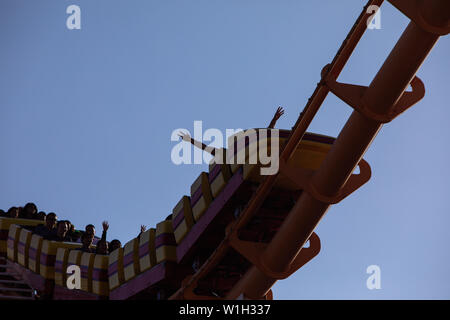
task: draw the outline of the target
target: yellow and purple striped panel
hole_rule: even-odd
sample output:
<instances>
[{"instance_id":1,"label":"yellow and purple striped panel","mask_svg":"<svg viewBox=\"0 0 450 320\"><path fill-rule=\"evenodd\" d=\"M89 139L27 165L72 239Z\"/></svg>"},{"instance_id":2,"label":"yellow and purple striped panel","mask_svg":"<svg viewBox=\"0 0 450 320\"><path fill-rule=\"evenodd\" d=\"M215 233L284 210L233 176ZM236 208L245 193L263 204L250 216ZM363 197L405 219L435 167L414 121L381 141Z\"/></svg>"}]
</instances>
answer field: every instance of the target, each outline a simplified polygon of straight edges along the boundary
<instances>
[{"instance_id":1,"label":"yellow and purple striped panel","mask_svg":"<svg viewBox=\"0 0 450 320\"><path fill-rule=\"evenodd\" d=\"M80 250L69 250L67 260L67 264L65 268L64 270L63 268L63 286L66 286L67 280L67 268L70 266L75 265L80 267L80 272L81 270L81 260L83 252Z\"/></svg>"},{"instance_id":2,"label":"yellow and purple striped panel","mask_svg":"<svg viewBox=\"0 0 450 320\"><path fill-rule=\"evenodd\" d=\"M145 232L140 235L139 248L139 261L141 273L151 268L156 265L155 241L156 233L156 229L152 228Z\"/></svg>"},{"instance_id":3,"label":"yellow and purple striped panel","mask_svg":"<svg viewBox=\"0 0 450 320\"><path fill-rule=\"evenodd\" d=\"M43 221L26 219L15 219L3 217L0 217L0 257L6 257L7 253L7 242L9 230L10 225L17 224L17 225L30 226L35 226L43 223Z\"/></svg>"},{"instance_id":4,"label":"yellow and purple striped panel","mask_svg":"<svg viewBox=\"0 0 450 320\"><path fill-rule=\"evenodd\" d=\"M123 253L123 248L118 248L109 254L109 264L108 271L109 285L110 291L120 286L124 281L124 276Z\"/></svg>"},{"instance_id":5,"label":"yellow and purple striped panel","mask_svg":"<svg viewBox=\"0 0 450 320\"><path fill-rule=\"evenodd\" d=\"M135 277L139 272L139 258L138 254L139 246L139 241L136 237L125 244L124 249L123 257L124 275L124 280L127 281Z\"/></svg>"},{"instance_id":6,"label":"yellow and purple striped panel","mask_svg":"<svg viewBox=\"0 0 450 320\"><path fill-rule=\"evenodd\" d=\"M155 247L156 251L156 263L158 264L165 261L177 261L176 250L176 243L175 238L173 232L172 225L170 221L165 220L157 224L156 229Z\"/></svg>"},{"instance_id":7,"label":"yellow and purple striped panel","mask_svg":"<svg viewBox=\"0 0 450 320\"><path fill-rule=\"evenodd\" d=\"M24 229L23 228L20 232L19 240L17 248L18 251L17 260L19 264L26 268L28 268L29 258L29 249L31 241L32 233L31 231Z\"/></svg>"},{"instance_id":8,"label":"yellow and purple striped panel","mask_svg":"<svg viewBox=\"0 0 450 320\"><path fill-rule=\"evenodd\" d=\"M101 255L97 254L94 259L94 263L92 275L92 292L100 296L105 297L109 296L108 270L108 255Z\"/></svg>"},{"instance_id":9,"label":"yellow and purple striped panel","mask_svg":"<svg viewBox=\"0 0 450 320\"><path fill-rule=\"evenodd\" d=\"M240 133L238 133L229 137L227 142L228 144L228 148L226 151L226 158L227 162L230 166L232 173L234 173L240 168L242 164L247 163L249 154L254 153L257 149L258 133L258 129L247 129Z\"/></svg>"},{"instance_id":10,"label":"yellow and purple striped panel","mask_svg":"<svg viewBox=\"0 0 450 320\"><path fill-rule=\"evenodd\" d=\"M67 265L68 266L75 265L80 266L81 264L81 259L83 252L84 251L78 250L69 250Z\"/></svg>"},{"instance_id":11,"label":"yellow and purple striped panel","mask_svg":"<svg viewBox=\"0 0 450 320\"><path fill-rule=\"evenodd\" d=\"M92 278L93 270L95 255L96 254L92 253L83 252L81 258L81 262L80 266L81 272L81 290L88 292L92 292Z\"/></svg>"},{"instance_id":12,"label":"yellow and purple striped panel","mask_svg":"<svg viewBox=\"0 0 450 320\"><path fill-rule=\"evenodd\" d=\"M40 274L40 256L42 247L43 237L40 236L36 234L32 234L31 241L29 249L29 269L35 273Z\"/></svg>"},{"instance_id":13,"label":"yellow and purple striped panel","mask_svg":"<svg viewBox=\"0 0 450 320\"><path fill-rule=\"evenodd\" d=\"M196 180L191 186L191 206L193 214L195 221L198 221L203 214L207 209L212 201L212 196L208 178L208 174L206 172L202 172Z\"/></svg>"},{"instance_id":14,"label":"yellow and purple striped panel","mask_svg":"<svg viewBox=\"0 0 450 320\"><path fill-rule=\"evenodd\" d=\"M18 254L18 245L20 234L20 233L22 229L19 225L13 224L9 226L9 230L7 244L7 256L9 260L13 262L17 262Z\"/></svg>"},{"instance_id":15,"label":"yellow and purple striped panel","mask_svg":"<svg viewBox=\"0 0 450 320\"><path fill-rule=\"evenodd\" d=\"M55 284L61 286L66 286L67 274L67 267L69 252L70 250L66 248L58 248L56 252L55 271Z\"/></svg>"},{"instance_id":16,"label":"yellow and purple striped panel","mask_svg":"<svg viewBox=\"0 0 450 320\"><path fill-rule=\"evenodd\" d=\"M231 176L231 171L229 165L225 163L223 164L217 164L213 162L209 165L209 173L208 178L211 190L212 197L215 198L217 197L226 185Z\"/></svg>"},{"instance_id":17,"label":"yellow and purple striped panel","mask_svg":"<svg viewBox=\"0 0 450 320\"><path fill-rule=\"evenodd\" d=\"M172 214L172 225L177 243L180 243L192 227L194 224L194 220L192 211L190 198L187 196L183 196L181 200L177 204L174 208Z\"/></svg>"},{"instance_id":18,"label":"yellow and purple striped panel","mask_svg":"<svg viewBox=\"0 0 450 320\"><path fill-rule=\"evenodd\" d=\"M40 275L48 280L54 280L55 274L55 270L56 252L58 248L64 248L73 249L80 248L81 244L77 243L73 243L52 241L46 240L44 239L42 242L42 247L40 257Z\"/></svg>"}]
</instances>

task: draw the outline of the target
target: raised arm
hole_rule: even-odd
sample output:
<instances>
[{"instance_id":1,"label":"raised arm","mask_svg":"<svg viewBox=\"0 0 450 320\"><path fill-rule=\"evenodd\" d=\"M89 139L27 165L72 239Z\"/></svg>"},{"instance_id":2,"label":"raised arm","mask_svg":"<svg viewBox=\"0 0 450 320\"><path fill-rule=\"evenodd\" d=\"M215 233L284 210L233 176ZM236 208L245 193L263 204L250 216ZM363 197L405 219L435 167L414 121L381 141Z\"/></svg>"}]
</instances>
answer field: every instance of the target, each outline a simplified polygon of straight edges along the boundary
<instances>
[{"instance_id":1,"label":"raised arm","mask_svg":"<svg viewBox=\"0 0 450 320\"><path fill-rule=\"evenodd\" d=\"M276 111L268 127L269 128L274 128L275 125L277 121L284 113L284 109L280 106L279 106Z\"/></svg>"},{"instance_id":2,"label":"raised arm","mask_svg":"<svg viewBox=\"0 0 450 320\"><path fill-rule=\"evenodd\" d=\"M141 235L141 234L145 232L147 227L145 225L141 225L140 230L140 232L137 237L138 239Z\"/></svg>"},{"instance_id":3,"label":"raised arm","mask_svg":"<svg viewBox=\"0 0 450 320\"><path fill-rule=\"evenodd\" d=\"M181 130L179 134L178 134L182 139L183 140L191 143L196 147L201 149L209 153L214 156L215 154L215 149L214 147L210 147L190 137L191 136L187 133L181 132Z\"/></svg>"},{"instance_id":4,"label":"raised arm","mask_svg":"<svg viewBox=\"0 0 450 320\"><path fill-rule=\"evenodd\" d=\"M107 233L107 231L109 227L109 225L108 221L103 221L102 226L103 228L101 240L102 240L106 241Z\"/></svg>"}]
</instances>

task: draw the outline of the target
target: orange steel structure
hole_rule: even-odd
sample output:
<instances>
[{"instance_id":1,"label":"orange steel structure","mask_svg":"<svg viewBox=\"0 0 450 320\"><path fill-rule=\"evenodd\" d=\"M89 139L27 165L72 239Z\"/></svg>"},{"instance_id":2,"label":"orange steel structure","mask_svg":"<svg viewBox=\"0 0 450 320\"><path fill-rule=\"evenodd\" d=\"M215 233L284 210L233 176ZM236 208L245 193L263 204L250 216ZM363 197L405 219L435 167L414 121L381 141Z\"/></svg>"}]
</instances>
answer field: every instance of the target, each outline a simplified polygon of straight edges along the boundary
<instances>
[{"instance_id":1,"label":"orange steel structure","mask_svg":"<svg viewBox=\"0 0 450 320\"><path fill-rule=\"evenodd\" d=\"M283 130L279 169L277 175L261 176L265 180L245 181L242 166L228 179L222 177L225 186L200 217L192 217L192 199L184 195L175 212L155 227L106 256L78 252L79 243L64 243L46 240L33 233L37 220L0 218L0 299L33 299L37 296L43 299L165 299L170 295L169 299L272 299L271 288L277 280L287 278L320 252L320 239L313 231L332 204L338 203L367 182L371 175L370 166L362 157L381 128L424 97L425 91L423 83L415 74L439 38L450 32L450 0L388 0L398 9L412 20L368 87L337 82L338 77L367 28L367 22L372 13L366 11L372 6L381 6L384 0L369 0L331 63L322 69L320 82L291 130ZM305 132L330 91L354 109L339 135L336 139ZM327 151L321 154L326 158L312 170L305 166L294 166L293 156L301 143L320 136ZM72 290L64 287L66 267L70 264L80 266L82 270L82 290ZM192 194L205 198L202 179L196 180ZM258 228L268 228L258 235L249 226L259 218ZM281 180L297 186L291 189L276 188ZM209 193L211 180L203 171L199 178L206 178ZM218 168L222 171L220 163L210 168ZM353 173L358 165L359 174ZM412 91L405 91L410 84ZM184 230L183 239L179 230ZM309 240L309 247L304 247Z\"/></svg>"},{"instance_id":2,"label":"orange steel structure","mask_svg":"<svg viewBox=\"0 0 450 320\"><path fill-rule=\"evenodd\" d=\"M246 273L227 294L226 299L246 298L253 299L263 299L272 297L270 289L277 280L286 278L315 256L320 249L320 241L313 231L331 205L340 201L370 179L370 167L362 158L365 152L384 124L390 121L423 98L425 92L423 84L415 75L440 36L448 34L450 30L450 0L390 0L388 1L412 20L368 87L340 83L336 80L368 26L366 24L370 14L366 11L371 5L381 6L384 0L371 0L367 4L330 65L323 67L321 80L293 128L291 134L280 155L280 169L277 175L267 176L253 195L240 217L228 226L226 236L212 254L195 274L189 276L184 280L180 289L172 295L169 299L214 299L213 297L199 296L193 293L199 281L210 273L232 247L253 264ZM300 142L308 127L330 90L354 109L320 168L311 176L301 170L287 166L286 163ZM238 231L246 225L258 210L269 193L278 175L285 175L304 189L276 234L268 244L239 240ZM352 174L356 166L360 166L360 174ZM309 238L311 247L303 248ZM405 91L410 84L412 88L411 92Z\"/></svg>"}]
</instances>

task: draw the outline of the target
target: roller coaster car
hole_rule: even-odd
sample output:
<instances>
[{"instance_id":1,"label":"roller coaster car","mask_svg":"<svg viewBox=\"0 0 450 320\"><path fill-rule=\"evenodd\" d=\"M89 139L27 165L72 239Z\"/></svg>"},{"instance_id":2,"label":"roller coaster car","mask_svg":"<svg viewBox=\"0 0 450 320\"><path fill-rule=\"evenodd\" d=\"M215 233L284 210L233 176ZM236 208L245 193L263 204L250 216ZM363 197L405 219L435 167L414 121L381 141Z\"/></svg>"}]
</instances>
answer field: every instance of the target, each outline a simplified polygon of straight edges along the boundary
<instances>
[{"instance_id":1,"label":"roller coaster car","mask_svg":"<svg viewBox=\"0 0 450 320\"><path fill-rule=\"evenodd\" d=\"M183 234L177 238L177 261L180 266L190 266L195 272L212 253L225 236L226 226L238 217L245 207L249 200L265 177L261 174L262 162L268 166L273 165L259 160L264 154L273 161L278 161L279 151L289 136L290 131L286 130L249 129L242 134L229 137L228 146L233 146L221 155L228 160L225 164L212 161L209 167L209 174L203 172L191 188L191 198L184 196L183 205L178 204L175 208L173 214L174 218L173 223L175 228L180 225L182 220L194 222L183 227ZM257 242L269 242L275 234L302 191L290 178L279 174L274 187L258 211L245 228L239 230L239 239ZM224 296L226 292L246 271L251 264L231 249L226 258L199 283L193 294L204 296ZM312 173L319 168L335 139L327 136L307 132L287 164L293 167L301 168L306 172ZM194 212L188 205L193 203L192 199L201 197L210 190L212 198L207 207L202 210L202 214L190 217L189 213ZM198 180L203 176L207 177L200 186ZM276 153L276 157L271 153L274 149Z\"/></svg>"},{"instance_id":2,"label":"roller coaster car","mask_svg":"<svg viewBox=\"0 0 450 320\"><path fill-rule=\"evenodd\" d=\"M262 162L259 158L263 150L268 155L277 143L280 150L290 134L290 130L269 130L268 134L260 135L261 130L267 131L267 129L249 129L244 132L245 143L240 143L236 136L229 137L228 146L234 146L231 151L224 152L228 163L218 164L213 160L209 167L209 174L203 172L191 188L191 198L185 195L175 208L173 214L173 227L183 229L177 239L177 262L182 265L188 265L197 264L212 253L223 238L225 233L225 227L240 214L259 184L266 177L261 172ZM278 229L287 214L294 204L301 191L298 186L287 177L282 175L278 175L275 186L256 215L245 229L241 230L240 236L243 240L264 241L269 241ZM312 172L318 169L332 145L335 139L327 136L311 133L306 133L293 155L288 161L288 165L301 168ZM204 208L200 210L201 214L194 214L192 207L193 200L203 197L210 198L209 191L212 199L204 202ZM234 160L245 159L244 163L232 163L228 160L234 156ZM197 181L202 178L201 184ZM188 222L181 226L182 222Z\"/></svg>"},{"instance_id":3,"label":"roller coaster car","mask_svg":"<svg viewBox=\"0 0 450 320\"><path fill-rule=\"evenodd\" d=\"M174 207L171 219L159 223L156 229L151 229L141 235L140 240L131 240L135 244L125 246L122 253L118 249L110 257L110 299L119 299L159 298L166 297L180 287L182 279L196 271L224 237L226 225L237 217L264 177L260 175L261 162L255 161L248 163L254 154L263 148L269 154L273 147L284 143L289 135L289 130L271 131L265 136L259 134L261 129L245 130L242 142L234 138L238 135L230 137L228 145L235 144L232 153L221 152L222 161L212 160L209 166L209 173L202 172L190 188L190 195L184 195ZM288 178L280 176L277 180L275 187L247 229L241 231L241 237L259 241L268 241L273 235L301 192ZM230 265L218 266L200 285L197 294L222 296L249 266L248 262L240 256L231 252L226 260ZM317 170L335 139L317 134L307 133L288 164L310 170ZM229 156L245 160L240 163L229 163L225 161ZM127 267L132 275L126 276ZM124 269L126 274L121 274L120 268Z\"/></svg>"},{"instance_id":4,"label":"roller coaster car","mask_svg":"<svg viewBox=\"0 0 450 320\"><path fill-rule=\"evenodd\" d=\"M0 255L7 258L19 274L33 288L38 290L41 296L56 299L165 299L178 289L184 279L198 270L205 260L213 252L225 235L226 226L238 217L264 177L260 172L266 162L259 160L265 151L272 161L278 162L278 151L291 132L287 130L269 130L267 134L260 129L250 129L241 134L230 137L228 145L234 146L222 154L222 158L215 157L209 166L209 173L202 172L192 185L190 196L184 195L174 208L171 216L127 243L107 256L81 252L75 249L80 247L79 243L48 241L36 234L32 234L33 227L43 222L35 220L0 218ZM239 233L240 239L259 242L268 242L277 231L280 225L302 191L287 177L279 175L273 188L257 213ZM223 261L200 282L195 294L207 296L224 296L250 265L243 257L231 250ZM317 170L334 142L334 138L316 134L306 133L287 165L312 171ZM81 290L66 288L67 269L71 264L81 268ZM241 159L240 163L230 162L229 158Z\"/></svg>"},{"instance_id":5,"label":"roller coaster car","mask_svg":"<svg viewBox=\"0 0 450 320\"><path fill-rule=\"evenodd\" d=\"M0 220L0 256L7 257L7 263L17 276L38 292L38 297L58 299L99 299L109 295L108 282L108 259L106 255L102 260L98 254L92 262L88 260L90 268L83 270L83 261L72 261L68 258L75 252L79 253L81 258L82 252L73 250L81 247L80 243L61 242L46 240L38 234L33 234L34 228L43 222L39 220L2 218ZM74 264L82 267L82 290L67 290L66 285L66 269L69 264Z\"/></svg>"},{"instance_id":6,"label":"roller coaster car","mask_svg":"<svg viewBox=\"0 0 450 320\"><path fill-rule=\"evenodd\" d=\"M114 300L133 299L165 299L178 288L183 278L191 271L186 268L176 264L176 243L171 220L165 220L157 224L156 229L152 228L141 234L139 238L133 239L126 244L123 249L120 248L111 253L109 259L109 276L110 298Z\"/></svg>"}]
</instances>

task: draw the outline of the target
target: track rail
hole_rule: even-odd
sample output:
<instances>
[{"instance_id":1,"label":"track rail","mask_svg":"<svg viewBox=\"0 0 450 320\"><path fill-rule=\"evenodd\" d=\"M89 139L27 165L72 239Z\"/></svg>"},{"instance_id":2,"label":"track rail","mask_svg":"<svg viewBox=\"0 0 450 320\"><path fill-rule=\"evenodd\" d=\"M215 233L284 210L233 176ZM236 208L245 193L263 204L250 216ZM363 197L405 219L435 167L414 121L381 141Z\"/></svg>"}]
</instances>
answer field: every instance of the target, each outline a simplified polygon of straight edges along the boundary
<instances>
[{"instance_id":1,"label":"track rail","mask_svg":"<svg viewBox=\"0 0 450 320\"><path fill-rule=\"evenodd\" d=\"M291 156L300 142L308 127L330 91L329 87L325 85L324 78L326 77L337 78L350 57L367 28L367 21L371 15L366 11L371 5L381 6L384 0L371 0L366 5L347 36L334 58L331 64L327 65L322 71L322 80L318 83L314 92L308 101L303 111L301 112L289 138L280 155L281 164L285 163ZM169 298L172 299L209 299L212 297L196 296L193 292L199 280L208 274L224 257L227 252L231 247L230 242L232 234L247 224L260 207L264 200L270 192L280 171L277 175L267 176L258 188L250 200L240 217L229 226L227 234L223 240L212 254L195 274L185 279L180 289ZM226 298L235 299L241 292L242 283L239 283ZM261 298L267 294L267 290L256 298Z\"/></svg>"},{"instance_id":2,"label":"track rail","mask_svg":"<svg viewBox=\"0 0 450 320\"><path fill-rule=\"evenodd\" d=\"M373 0L368 2L332 62L322 69L322 78L297 121L287 142L280 155L280 170L278 174L266 177L248 203L242 215L228 226L226 236L209 258L195 274L186 278L181 287L170 299L210 299L211 297L198 296L194 292L199 280L206 276L222 260L229 249L233 248L253 264L242 278L234 285L225 298L230 299L242 298L263 299L270 293L270 289L277 280L285 278L313 258L320 248L320 242L315 244L316 248L314 254L307 249L302 249L305 243L314 236L313 231L331 205L338 202L357 189L370 178L370 168L362 158L365 152L384 124L390 121L423 98L425 91L423 84L415 75L440 36L450 33L450 2L443 0L389 0L394 6L412 20L368 87L339 83L336 80L367 28L366 22L369 17L368 7L373 5L381 6L383 0ZM354 109L354 110L321 166L312 177L307 177L302 173L286 165L327 95L331 91ZM238 231L247 224L259 209L272 188L279 173L292 178L299 186L306 187L285 219L278 231L268 244L238 240ZM357 165L365 172L358 175L351 174ZM410 84L413 92L404 92Z\"/></svg>"},{"instance_id":3,"label":"track rail","mask_svg":"<svg viewBox=\"0 0 450 320\"><path fill-rule=\"evenodd\" d=\"M293 266L304 251L303 246L331 205L341 200L340 194L351 186L358 188L358 181L352 173L357 164L363 169L361 158L383 125L393 119L423 98L425 91L423 84L415 75L418 70L440 37L449 32L450 10L450 2L443 0L416 1L390 0L412 20L389 55L385 62L368 87L338 83L332 74L323 72L323 80L333 93L351 106L354 110L320 167L309 180L309 189L302 193L275 236L260 255L260 260L266 263L265 268L272 271L269 275L264 269L252 266L225 298L233 299L242 294L244 298L261 299L278 279L272 274L283 273L287 266ZM295 172L288 168L284 168L291 177ZM411 83L412 92L404 92Z\"/></svg>"},{"instance_id":4,"label":"track rail","mask_svg":"<svg viewBox=\"0 0 450 320\"><path fill-rule=\"evenodd\" d=\"M367 29L367 22L372 12L366 12L370 6L381 6L384 0L370 0L363 9L332 61L322 69L321 79L293 127L287 140L281 147L279 172L271 176L266 176L253 193L240 215L225 228L225 235L219 244L196 272L186 277L178 288L179 281L188 272L179 268L175 283L170 289L179 288L169 299L270 299L272 295L270 289L277 280L287 278L316 256L320 250L320 241L314 230L332 204L338 203L369 180L371 175L370 166L361 158L384 124L394 119L424 97L425 89L422 81L414 75L440 37L450 32L450 0L387 0L412 20L369 86L339 83L337 79ZM289 166L289 160L304 137L307 129L330 91L348 104L354 110L318 169L314 171ZM291 179L302 192L288 195L298 197L292 207L292 201L277 218L279 222L267 238L250 235L251 241L239 239L239 232L250 225L254 217L261 218L261 213L269 207L265 202L270 194L278 191L272 188L280 175ZM250 262L234 273L240 276L225 284L219 283L221 297L199 295L194 290L214 271L232 271L236 255ZM0 272L5 278L0 279L0 291L8 293L12 291L22 298L34 299L34 290L25 285L4 267L5 258L0 258ZM32 283L22 269L15 269L26 282ZM147 290L152 287L147 283L138 288L145 294L150 294ZM275 196L278 200L283 199L285 190ZM353 174L356 165L361 169L359 174ZM310 243L309 248L303 248L308 239ZM410 84L413 91L405 91ZM25 293L29 293L31 297L21 297ZM131 298L128 292L125 298Z\"/></svg>"}]
</instances>

